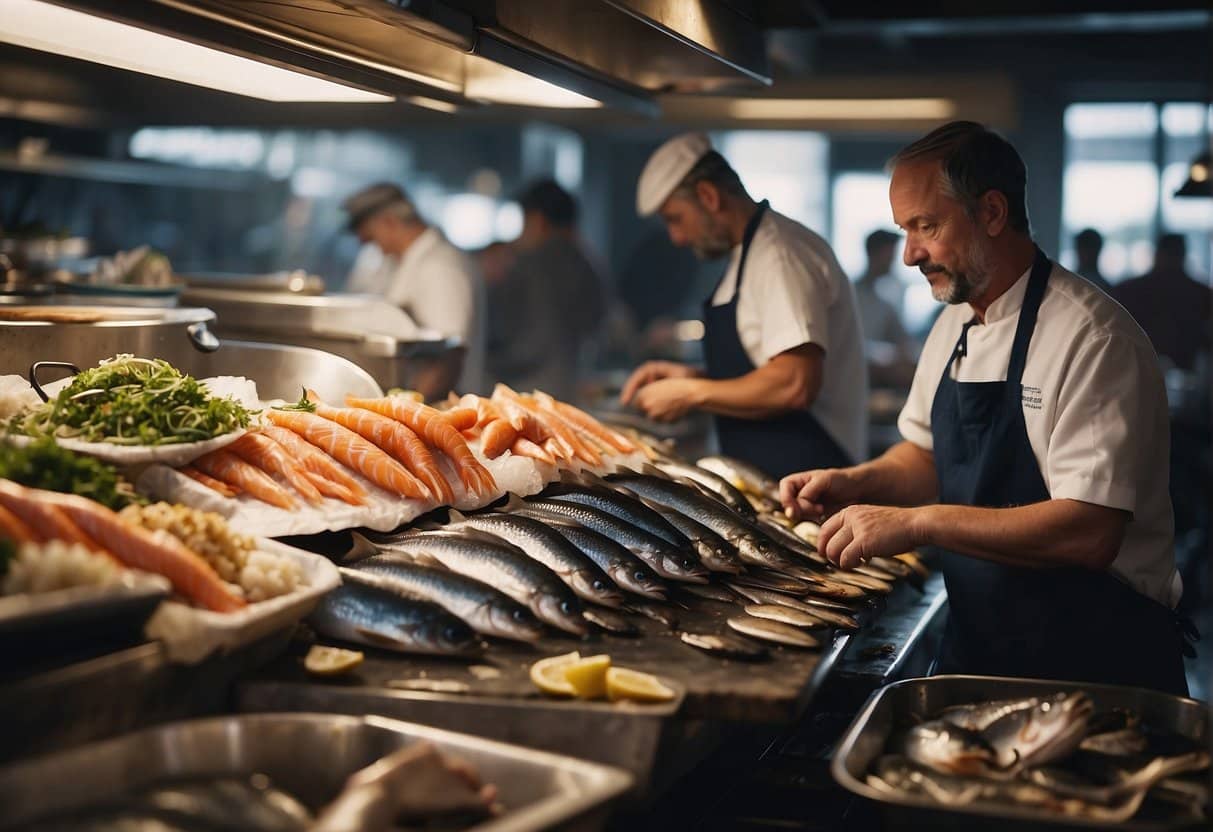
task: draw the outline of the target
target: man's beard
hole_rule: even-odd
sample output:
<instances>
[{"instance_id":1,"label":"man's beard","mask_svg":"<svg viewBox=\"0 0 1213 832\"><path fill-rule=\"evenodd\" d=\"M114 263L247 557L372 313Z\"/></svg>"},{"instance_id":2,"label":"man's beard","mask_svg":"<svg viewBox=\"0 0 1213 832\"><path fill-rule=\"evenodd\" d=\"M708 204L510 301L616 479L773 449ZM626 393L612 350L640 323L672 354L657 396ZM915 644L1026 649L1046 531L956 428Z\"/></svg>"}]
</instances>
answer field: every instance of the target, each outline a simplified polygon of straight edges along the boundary
<instances>
[{"instance_id":1,"label":"man's beard","mask_svg":"<svg viewBox=\"0 0 1213 832\"><path fill-rule=\"evenodd\" d=\"M728 231L705 211L703 211L704 229L700 238L691 243L691 248L696 257L702 260L715 260L723 257L731 251L733 247Z\"/></svg>"},{"instance_id":2,"label":"man's beard","mask_svg":"<svg viewBox=\"0 0 1213 832\"><path fill-rule=\"evenodd\" d=\"M966 303L983 294L989 286L991 275L988 257L977 241L973 241L969 249L964 268L954 272L936 264L927 263L920 265L920 271L927 275L937 272L945 274L948 282L942 287L931 286L932 295L937 301L952 305Z\"/></svg>"}]
</instances>

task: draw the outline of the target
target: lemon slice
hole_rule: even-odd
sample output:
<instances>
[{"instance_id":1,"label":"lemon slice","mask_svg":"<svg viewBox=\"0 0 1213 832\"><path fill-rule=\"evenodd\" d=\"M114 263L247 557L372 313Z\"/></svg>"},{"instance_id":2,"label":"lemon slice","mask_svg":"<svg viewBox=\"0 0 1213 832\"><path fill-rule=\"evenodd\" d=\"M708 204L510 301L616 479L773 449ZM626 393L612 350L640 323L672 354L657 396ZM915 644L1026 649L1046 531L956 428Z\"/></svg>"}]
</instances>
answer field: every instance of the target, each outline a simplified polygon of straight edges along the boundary
<instances>
[{"instance_id":1,"label":"lemon slice","mask_svg":"<svg viewBox=\"0 0 1213 832\"><path fill-rule=\"evenodd\" d=\"M567 667L577 662L581 658L579 653L575 651L570 653L549 657L533 663L530 669L530 679L540 690L551 695L576 697L576 690L566 679L564 674Z\"/></svg>"},{"instance_id":2,"label":"lemon slice","mask_svg":"<svg viewBox=\"0 0 1213 832\"><path fill-rule=\"evenodd\" d=\"M363 662L364 656L362 652L318 645L314 645L310 649L304 660L305 669L312 674L324 676L334 676L346 673L357 667Z\"/></svg>"},{"instance_id":3,"label":"lemon slice","mask_svg":"<svg viewBox=\"0 0 1213 832\"><path fill-rule=\"evenodd\" d=\"M564 676L567 683L572 686L578 697L582 699L594 699L601 698L606 695L607 687L606 677L611 664L610 655L602 654L584 658L564 667Z\"/></svg>"},{"instance_id":4,"label":"lemon slice","mask_svg":"<svg viewBox=\"0 0 1213 832\"><path fill-rule=\"evenodd\" d=\"M642 702L664 702L672 700L676 693L670 688L662 684L656 676L624 668L613 667L606 670L606 683L607 697L613 702L626 699Z\"/></svg>"}]
</instances>

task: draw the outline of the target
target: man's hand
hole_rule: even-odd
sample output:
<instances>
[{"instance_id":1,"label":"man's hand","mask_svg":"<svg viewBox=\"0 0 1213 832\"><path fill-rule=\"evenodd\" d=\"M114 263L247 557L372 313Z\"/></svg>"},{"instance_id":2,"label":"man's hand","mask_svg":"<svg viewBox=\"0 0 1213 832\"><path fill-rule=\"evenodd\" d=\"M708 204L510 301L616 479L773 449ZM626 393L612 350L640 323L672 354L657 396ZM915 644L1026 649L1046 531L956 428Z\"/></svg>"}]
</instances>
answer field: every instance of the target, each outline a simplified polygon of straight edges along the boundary
<instances>
[{"instance_id":1,"label":"man's hand","mask_svg":"<svg viewBox=\"0 0 1213 832\"><path fill-rule=\"evenodd\" d=\"M853 569L873 557L895 555L909 550L922 543L918 520L921 510L867 505L852 505L831 516L821 527L817 549L832 563L842 569Z\"/></svg>"},{"instance_id":2,"label":"man's hand","mask_svg":"<svg viewBox=\"0 0 1213 832\"><path fill-rule=\"evenodd\" d=\"M793 521L807 519L816 521L863 498L858 482L851 469L839 469L818 469L792 474L783 478L780 483L780 498L785 511Z\"/></svg>"},{"instance_id":3,"label":"man's hand","mask_svg":"<svg viewBox=\"0 0 1213 832\"><path fill-rule=\"evenodd\" d=\"M699 371L688 365L667 361L648 361L633 371L623 388L620 398L622 403L626 405L632 404L638 392L647 385L665 379L684 379L695 378L699 376Z\"/></svg>"},{"instance_id":4,"label":"man's hand","mask_svg":"<svg viewBox=\"0 0 1213 832\"><path fill-rule=\"evenodd\" d=\"M699 389L702 383L698 378L665 378L647 384L638 391L634 398L634 405L653 421L664 422L675 421L685 416L687 412L699 404Z\"/></svg>"}]
</instances>

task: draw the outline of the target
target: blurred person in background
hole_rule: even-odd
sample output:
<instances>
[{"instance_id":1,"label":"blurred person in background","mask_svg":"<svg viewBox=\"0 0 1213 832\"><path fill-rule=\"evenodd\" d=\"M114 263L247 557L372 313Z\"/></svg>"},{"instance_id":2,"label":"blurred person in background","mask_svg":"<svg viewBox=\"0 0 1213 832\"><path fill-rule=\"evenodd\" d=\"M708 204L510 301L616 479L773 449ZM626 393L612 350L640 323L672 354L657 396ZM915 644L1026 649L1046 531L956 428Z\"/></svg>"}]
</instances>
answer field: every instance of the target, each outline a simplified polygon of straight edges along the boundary
<instances>
[{"instance_id":1,"label":"blurred person in background","mask_svg":"<svg viewBox=\"0 0 1213 832\"><path fill-rule=\"evenodd\" d=\"M594 338L605 316L607 299L602 279L587 255L577 232L578 207L574 198L554 181L544 179L531 184L516 198L523 212L523 229L512 247L513 259L492 289L489 307L489 372L491 377L520 390L541 389L560 399L574 399L584 347Z\"/></svg>"},{"instance_id":2,"label":"blurred person in background","mask_svg":"<svg viewBox=\"0 0 1213 832\"><path fill-rule=\"evenodd\" d=\"M856 301L863 332L870 379L873 387L887 387L908 390L913 377L918 350L902 324L900 303L901 295L899 280L890 273L901 236L878 228L865 239L867 266L864 273L855 284Z\"/></svg>"},{"instance_id":3,"label":"blurred person in background","mask_svg":"<svg viewBox=\"0 0 1213 832\"><path fill-rule=\"evenodd\" d=\"M485 327L484 323L485 291L483 281L474 261L446 239L442 232L424 221L405 192L395 184L385 183L368 187L347 198L342 205L349 217L348 226L364 245L347 280L347 291L378 295L405 311L420 328L462 340L463 348L453 351L446 359L424 366L412 381L412 386L429 399L440 397L453 389L463 392L478 392L483 382Z\"/></svg>"},{"instance_id":4,"label":"blurred person in background","mask_svg":"<svg viewBox=\"0 0 1213 832\"><path fill-rule=\"evenodd\" d=\"M1093 228L1086 228L1074 236L1074 246L1076 258L1076 265L1075 272L1100 288L1106 293L1110 293L1112 289L1111 284L1103 277L1098 264L1104 241L1102 235Z\"/></svg>"},{"instance_id":5,"label":"blurred person in background","mask_svg":"<svg viewBox=\"0 0 1213 832\"><path fill-rule=\"evenodd\" d=\"M1207 366L1210 343L1210 311L1213 294L1207 284L1193 278L1186 270L1186 241L1181 234L1163 234L1158 239L1153 268L1144 275L1119 283L1111 292L1113 298L1128 310L1146 332L1160 357L1165 356L1170 365L1189 372L1195 371L1201 356Z\"/></svg>"},{"instance_id":6,"label":"blurred person in background","mask_svg":"<svg viewBox=\"0 0 1213 832\"><path fill-rule=\"evenodd\" d=\"M649 361L637 368L624 386L620 399L656 421L674 421L697 409L713 415L721 450L778 477L803 467L850 465L867 457L867 374L853 288L827 242L808 228L752 199L734 170L703 133L688 133L669 140L652 154L638 181L637 206L640 216L659 214L674 245L689 248L702 260L730 259L718 286L703 306L705 370L672 361Z\"/></svg>"}]
</instances>

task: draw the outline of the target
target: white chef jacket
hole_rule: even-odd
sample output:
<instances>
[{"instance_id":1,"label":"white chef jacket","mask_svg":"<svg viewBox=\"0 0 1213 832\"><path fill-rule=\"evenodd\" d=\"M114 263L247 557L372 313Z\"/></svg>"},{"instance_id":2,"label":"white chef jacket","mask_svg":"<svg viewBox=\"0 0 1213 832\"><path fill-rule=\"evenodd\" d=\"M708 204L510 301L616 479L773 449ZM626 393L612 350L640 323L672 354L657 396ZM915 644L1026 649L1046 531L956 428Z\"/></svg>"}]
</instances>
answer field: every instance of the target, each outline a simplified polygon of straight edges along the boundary
<instances>
[{"instance_id":1,"label":"white chef jacket","mask_svg":"<svg viewBox=\"0 0 1213 832\"><path fill-rule=\"evenodd\" d=\"M354 264L347 285L348 291L380 295L389 302L405 310L421 328L462 339L467 349L458 385L458 392L480 392L483 383L485 343L485 285L476 263L470 257L450 243L437 228L428 227L409 247L402 256L385 255L374 245L364 246Z\"/></svg>"},{"instance_id":2,"label":"white chef jacket","mask_svg":"<svg viewBox=\"0 0 1213 832\"><path fill-rule=\"evenodd\" d=\"M853 288L825 239L795 221L768 208L758 225L748 252L736 312L739 338L747 355L756 368L763 365L778 354L805 344L816 344L825 351L822 386L809 411L856 463L867 459L867 372ZM737 272L741 245L734 246L725 275L711 300L714 307L728 303L736 294Z\"/></svg>"},{"instance_id":3,"label":"white chef jacket","mask_svg":"<svg viewBox=\"0 0 1213 832\"><path fill-rule=\"evenodd\" d=\"M1124 542L1111 567L1112 573L1140 592L1173 608L1183 591L1173 556L1173 518L1169 492L1169 418L1164 382L1154 350L1143 331L1123 308L1091 283L1055 264L1040 306L1023 373L1022 406L1029 442L1051 498L1072 499L1131 512ZM966 322L975 317L969 304L946 306L927 338L907 402L897 423L903 438L925 449L933 449L930 411L941 376ZM966 354L954 363L951 377L962 382L1005 381L1017 322L1029 279L1030 269L987 309L985 322L969 328Z\"/></svg>"}]
</instances>

